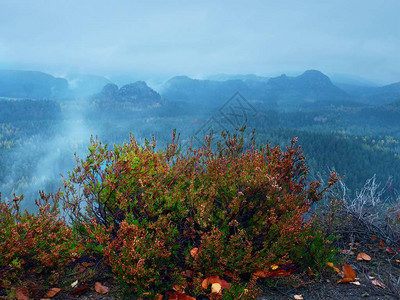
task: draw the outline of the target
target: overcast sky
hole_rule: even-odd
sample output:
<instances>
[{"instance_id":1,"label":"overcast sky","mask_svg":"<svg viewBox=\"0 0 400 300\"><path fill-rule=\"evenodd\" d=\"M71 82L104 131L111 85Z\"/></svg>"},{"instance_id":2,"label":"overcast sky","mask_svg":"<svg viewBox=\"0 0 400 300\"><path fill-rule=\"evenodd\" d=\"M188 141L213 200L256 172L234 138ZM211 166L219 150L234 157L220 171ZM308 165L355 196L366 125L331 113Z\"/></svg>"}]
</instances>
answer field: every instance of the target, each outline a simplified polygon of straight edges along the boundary
<instances>
[{"instance_id":1,"label":"overcast sky","mask_svg":"<svg viewBox=\"0 0 400 300\"><path fill-rule=\"evenodd\" d=\"M81 72L109 76L119 74L138 74L144 77L161 75L165 76L186 74L195 77L200 77L218 73L254 73L260 75L296 74L307 69L317 69L327 74L346 73L360 76L381 83L400 81L400 0L266 0L188 1L78 0L0 0L0 69L30 69L62 74L66 72Z\"/></svg>"}]
</instances>

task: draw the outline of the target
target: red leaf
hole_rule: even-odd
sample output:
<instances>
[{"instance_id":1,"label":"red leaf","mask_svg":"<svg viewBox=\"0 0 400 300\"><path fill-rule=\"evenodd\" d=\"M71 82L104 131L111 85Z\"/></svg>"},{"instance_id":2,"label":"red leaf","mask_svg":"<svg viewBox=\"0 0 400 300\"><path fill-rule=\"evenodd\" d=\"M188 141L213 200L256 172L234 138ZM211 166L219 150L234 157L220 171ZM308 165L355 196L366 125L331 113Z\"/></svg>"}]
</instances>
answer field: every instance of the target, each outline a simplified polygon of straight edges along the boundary
<instances>
[{"instance_id":1,"label":"red leaf","mask_svg":"<svg viewBox=\"0 0 400 300\"><path fill-rule=\"evenodd\" d=\"M24 286L19 288L16 291L16 296L18 300L29 300L29 292L27 288L27 287Z\"/></svg>"},{"instance_id":2,"label":"red leaf","mask_svg":"<svg viewBox=\"0 0 400 300\"><path fill-rule=\"evenodd\" d=\"M61 289L59 288L51 288L50 291L49 289L45 295L45 297L50 298L54 297L55 295L61 291Z\"/></svg>"},{"instance_id":3,"label":"red leaf","mask_svg":"<svg viewBox=\"0 0 400 300\"><path fill-rule=\"evenodd\" d=\"M365 253L361 252L363 253L359 253L357 256L357 260L360 261L364 261L362 260L369 261L371 260L371 257Z\"/></svg>"},{"instance_id":4,"label":"red leaf","mask_svg":"<svg viewBox=\"0 0 400 300\"><path fill-rule=\"evenodd\" d=\"M196 300L195 298L190 296L186 295L182 292L177 291L173 292L169 291L168 293L167 291L168 300Z\"/></svg>"},{"instance_id":5,"label":"red leaf","mask_svg":"<svg viewBox=\"0 0 400 300\"><path fill-rule=\"evenodd\" d=\"M289 271L282 269L277 269L277 270L265 272L260 270L255 272L253 275L261 278L278 277L285 277L290 275L294 273L294 270L292 269L287 270Z\"/></svg>"},{"instance_id":6,"label":"red leaf","mask_svg":"<svg viewBox=\"0 0 400 300\"><path fill-rule=\"evenodd\" d=\"M386 251L388 254L395 255L398 253L391 248L386 248Z\"/></svg>"},{"instance_id":7,"label":"red leaf","mask_svg":"<svg viewBox=\"0 0 400 300\"><path fill-rule=\"evenodd\" d=\"M385 248L385 244L381 239L379 243L379 248L384 249Z\"/></svg>"},{"instance_id":8,"label":"red leaf","mask_svg":"<svg viewBox=\"0 0 400 300\"><path fill-rule=\"evenodd\" d=\"M192 256L194 258L196 258L198 254L199 249L196 247L190 250L191 257Z\"/></svg>"},{"instance_id":9,"label":"red leaf","mask_svg":"<svg viewBox=\"0 0 400 300\"><path fill-rule=\"evenodd\" d=\"M95 291L100 294L105 294L109 292L109 287L102 285L100 282L96 282L95 285Z\"/></svg>"},{"instance_id":10,"label":"red leaf","mask_svg":"<svg viewBox=\"0 0 400 300\"><path fill-rule=\"evenodd\" d=\"M203 280L202 285L203 289L207 289L208 287L208 285L215 283L219 283L223 289L229 289L230 285L230 283L224 280L219 278L219 276L212 276Z\"/></svg>"},{"instance_id":11,"label":"red leaf","mask_svg":"<svg viewBox=\"0 0 400 300\"><path fill-rule=\"evenodd\" d=\"M340 283L345 283L354 281L356 276L355 271L351 266L347 265L343 265L342 270L343 268L343 279L337 282Z\"/></svg>"},{"instance_id":12,"label":"red leaf","mask_svg":"<svg viewBox=\"0 0 400 300\"><path fill-rule=\"evenodd\" d=\"M89 289L89 286L83 286L79 288L78 288L73 291L70 292L70 295L76 295L81 293Z\"/></svg>"}]
</instances>

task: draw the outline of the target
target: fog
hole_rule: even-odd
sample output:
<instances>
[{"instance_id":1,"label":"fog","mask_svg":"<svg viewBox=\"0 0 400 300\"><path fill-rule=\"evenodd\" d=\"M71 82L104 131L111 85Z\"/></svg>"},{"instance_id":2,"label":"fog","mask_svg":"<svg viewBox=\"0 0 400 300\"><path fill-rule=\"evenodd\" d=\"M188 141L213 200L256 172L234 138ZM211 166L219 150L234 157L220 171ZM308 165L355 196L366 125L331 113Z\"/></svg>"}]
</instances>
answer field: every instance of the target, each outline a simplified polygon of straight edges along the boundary
<instances>
[{"instance_id":1,"label":"fog","mask_svg":"<svg viewBox=\"0 0 400 300\"><path fill-rule=\"evenodd\" d=\"M398 17L400 2L396 0L315 1L238 1L234 0L224 1L133 1L123 0L116 2L96 0L81 1L73 0L36 1L24 0L0 0L0 69L29 69L46 71L54 74L71 73L93 73L111 78L122 74L144 80L155 77L162 78L183 74L199 78L218 73L244 74L249 73L271 76L283 73L296 75L307 69L318 69L329 75L340 73L358 75L381 84L397 81L400 77L400 61L397 56L400 51L400 21Z\"/></svg>"}]
</instances>

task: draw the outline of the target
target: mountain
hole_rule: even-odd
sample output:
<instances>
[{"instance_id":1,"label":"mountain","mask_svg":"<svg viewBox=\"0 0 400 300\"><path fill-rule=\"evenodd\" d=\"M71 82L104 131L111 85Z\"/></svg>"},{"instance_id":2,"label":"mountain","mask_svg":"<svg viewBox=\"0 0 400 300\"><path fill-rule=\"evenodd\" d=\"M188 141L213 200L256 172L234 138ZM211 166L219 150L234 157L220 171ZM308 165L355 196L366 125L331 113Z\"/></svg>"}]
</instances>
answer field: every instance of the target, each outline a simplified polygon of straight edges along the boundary
<instances>
[{"instance_id":1,"label":"mountain","mask_svg":"<svg viewBox=\"0 0 400 300\"><path fill-rule=\"evenodd\" d=\"M175 77L167 81L162 88L161 95L166 99L172 101L185 101L193 103L202 103L205 105L220 106L231 97L234 93L238 91L249 101L262 103L270 108L277 108L282 110L313 109L324 107L347 105L348 106L353 106L357 105L353 100L351 96L333 84L327 76L320 72L315 70L309 70L296 77L291 77L284 75L277 77L271 78L267 81L251 80L234 80L220 81L192 79L186 76L181 76Z\"/></svg>"},{"instance_id":2,"label":"mountain","mask_svg":"<svg viewBox=\"0 0 400 300\"><path fill-rule=\"evenodd\" d=\"M64 99L69 98L71 94L68 88L68 81L61 78L57 78L43 72L31 71L7 70L0 70L0 97L15 98L44 99Z\"/></svg>"},{"instance_id":3,"label":"mountain","mask_svg":"<svg viewBox=\"0 0 400 300\"><path fill-rule=\"evenodd\" d=\"M148 87L146 83L142 81L137 81L137 82L125 85L120 88L116 85L112 83L110 83L104 86L101 92L97 94L92 97L93 102L99 106L103 107L107 107L116 109L127 106L140 107L144 107L159 106L162 101L160 94Z\"/></svg>"},{"instance_id":4,"label":"mountain","mask_svg":"<svg viewBox=\"0 0 400 300\"><path fill-rule=\"evenodd\" d=\"M161 95L168 100L179 101L183 101L195 103L202 103L206 104L219 103L229 99L236 91L242 91L247 90L247 84L240 80L217 81L192 79L186 76L177 76L167 81L163 86L161 90Z\"/></svg>"},{"instance_id":5,"label":"mountain","mask_svg":"<svg viewBox=\"0 0 400 300\"><path fill-rule=\"evenodd\" d=\"M309 70L296 77L289 77L285 75L273 78L268 81L268 88L269 96L275 98L279 106L290 108L319 108L333 105L335 106L344 105L353 106L351 97L345 92L336 86L330 81L329 77L318 71L314 70Z\"/></svg>"},{"instance_id":6,"label":"mountain","mask_svg":"<svg viewBox=\"0 0 400 300\"><path fill-rule=\"evenodd\" d=\"M400 82L397 82L392 84L376 88L373 91L370 95L366 97L367 102L374 105L378 105L391 103L400 100Z\"/></svg>"},{"instance_id":7,"label":"mountain","mask_svg":"<svg viewBox=\"0 0 400 300\"><path fill-rule=\"evenodd\" d=\"M373 95L377 88L376 86L363 85L344 83L334 83L335 85L344 91L351 96L358 99L358 101L362 103L366 102L365 98L370 97L368 96Z\"/></svg>"},{"instance_id":8,"label":"mountain","mask_svg":"<svg viewBox=\"0 0 400 300\"><path fill-rule=\"evenodd\" d=\"M398 82L383 86L368 86L362 85L342 84L338 84L339 87L345 91L359 102L364 104L378 106L391 103L400 100L400 82Z\"/></svg>"}]
</instances>

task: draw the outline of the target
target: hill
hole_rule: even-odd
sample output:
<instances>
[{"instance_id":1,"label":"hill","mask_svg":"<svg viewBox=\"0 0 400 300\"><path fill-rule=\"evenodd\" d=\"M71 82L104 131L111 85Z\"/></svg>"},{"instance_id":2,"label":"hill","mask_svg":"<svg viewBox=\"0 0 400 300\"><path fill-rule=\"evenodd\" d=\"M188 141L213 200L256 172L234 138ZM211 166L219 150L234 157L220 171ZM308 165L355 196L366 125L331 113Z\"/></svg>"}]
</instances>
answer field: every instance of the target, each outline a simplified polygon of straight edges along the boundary
<instances>
[{"instance_id":1,"label":"hill","mask_svg":"<svg viewBox=\"0 0 400 300\"><path fill-rule=\"evenodd\" d=\"M245 80L230 80L222 81L193 79L186 76L182 76L174 77L166 82L161 91L162 96L168 100L179 101L185 101L191 103L203 103L204 105L219 106L229 99L234 93L238 91L246 97L249 101L260 102L269 107L284 110L311 109L318 109L322 107L339 106L343 105L348 106L356 106L355 102L353 98L345 92L333 84L328 77L319 71L309 70L296 77L291 77L284 75L266 80L251 79L251 76L247 76Z\"/></svg>"},{"instance_id":2,"label":"hill","mask_svg":"<svg viewBox=\"0 0 400 300\"><path fill-rule=\"evenodd\" d=\"M58 78L42 72L32 71L2 70L0 70L0 97L18 98L41 99L64 99L70 97L70 93L67 80L62 78Z\"/></svg>"},{"instance_id":3,"label":"hill","mask_svg":"<svg viewBox=\"0 0 400 300\"><path fill-rule=\"evenodd\" d=\"M116 85L112 83L110 83L104 86L101 92L97 94L92 97L93 102L100 107L107 107L111 109L121 108L125 106L130 106L139 108L155 106L159 106L162 101L160 94L155 91L149 87L147 85L144 81L137 81L137 82L125 85L120 88Z\"/></svg>"}]
</instances>

